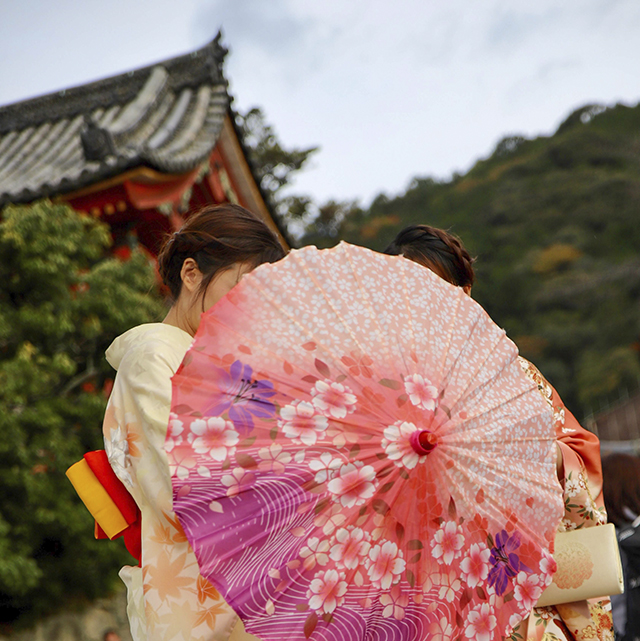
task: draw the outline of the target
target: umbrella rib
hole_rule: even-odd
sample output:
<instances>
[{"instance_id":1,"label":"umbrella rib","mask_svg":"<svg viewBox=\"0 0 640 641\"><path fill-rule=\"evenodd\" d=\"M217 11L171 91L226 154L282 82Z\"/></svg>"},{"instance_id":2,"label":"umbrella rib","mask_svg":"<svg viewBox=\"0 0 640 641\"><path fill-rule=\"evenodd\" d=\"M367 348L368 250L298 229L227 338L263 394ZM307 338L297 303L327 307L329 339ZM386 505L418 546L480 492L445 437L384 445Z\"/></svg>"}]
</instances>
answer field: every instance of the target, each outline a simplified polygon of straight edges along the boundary
<instances>
[{"instance_id":1,"label":"umbrella rib","mask_svg":"<svg viewBox=\"0 0 640 641\"><path fill-rule=\"evenodd\" d=\"M499 403L490 407L485 409L479 413L468 417L465 422L471 421L481 417L495 410L507 402L504 400ZM509 398L508 401L512 401L516 399L520 398L534 390L531 387L530 389L524 390L520 392L516 395ZM550 409L549 411L541 414L543 417L546 413L548 417L552 415Z\"/></svg>"},{"instance_id":2,"label":"umbrella rib","mask_svg":"<svg viewBox=\"0 0 640 641\"><path fill-rule=\"evenodd\" d=\"M332 356L337 363L339 360L333 352L301 323L282 306L278 302L276 297L270 294L268 289L253 282L251 284L261 295L270 304L279 311L296 326L300 328L305 335L317 342L322 349L328 354ZM224 325L212 314L211 322L216 323L240 337L246 342L248 338L229 325ZM262 351L271 355L278 359L283 359L282 355L270 349L266 348L263 344L251 341L255 345ZM333 309L333 305L323 289L303 264L304 271L308 273L313 283L317 285L324 297ZM355 343L361 348L360 344L353 334L350 328L335 309L334 310L337 316L352 337ZM308 374L316 375L313 371L306 370ZM304 391L301 387L298 391Z\"/></svg>"},{"instance_id":3,"label":"umbrella rib","mask_svg":"<svg viewBox=\"0 0 640 641\"><path fill-rule=\"evenodd\" d=\"M417 358L414 320L411 311L410 299L408 294L409 290L407 282L406 263L400 263L404 287L405 296L404 297L406 304L406 310L409 316L411 327L412 350ZM399 348L398 351L402 356L404 365L407 372L410 370L405 359L405 350L400 348L399 335L395 338Z\"/></svg>"},{"instance_id":4,"label":"umbrella rib","mask_svg":"<svg viewBox=\"0 0 640 641\"><path fill-rule=\"evenodd\" d=\"M471 487L486 488L485 484L490 483L494 486L499 487L500 485L495 479L501 478L505 468L502 462L494 459L491 459L482 463L495 474L496 478L488 481L486 478L476 473L472 475L470 469L457 465L455 467L456 471L466 479ZM533 478L522 473L518 473L513 466L509 466L509 473L514 477L525 481L529 484L550 492L550 487ZM528 534L535 539L540 535L536 529L523 522L519 522L520 528L528 530ZM490 504L494 512L500 513L499 507L491 499ZM467 448L452 446L450 449L467 450ZM447 452L446 456L452 460L456 460ZM490 492L487 492L485 496L491 497ZM457 484L452 484L452 489L457 487ZM508 458L504 455L502 458Z\"/></svg>"},{"instance_id":5,"label":"umbrella rib","mask_svg":"<svg viewBox=\"0 0 640 641\"><path fill-rule=\"evenodd\" d=\"M462 356L462 351L458 354L448 370L444 373L444 365L451 346L451 338L456 320L463 303L465 294L460 290L457 301L457 304L446 347L440 368L443 381L451 373ZM465 388L458 396L456 400L451 405L450 410L451 414L456 406L465 396L477 374L484 366L499 343L507 336L504 332L493 346L482 362L478 367L472 376L469 377L469 382ZM478 314L472 326L467 341L476 329L482 316Z\"/></svg>"},{"instance_id":6,"label":"umbrella rib","mask_svg":"<svg viewBox=\"0 0 640 641\"><path fill-rule=\"evenodd\" d=\"M449 448L454 448L458 447L464 449L470 449L466 446L473 446L474 444L489 443L500 443L505 442L496 439L482 438L476 438L472 441L447 440L446 437L442 439L441 443ZM541 438L537 437L511 437L507 440L511 442L523 443L528 442L555 441L554 437L549 436Z\"/></svg>"},{"instance_id":7,"label":"umbrella rib","mask_svg":"<svg viewBox=\"0 0 640 641\"><path fill-rule=\"evenodd\" d=\"M282 360L284 356L268 348L263 344L247 338L247 337L232 327L222 323L213 316L210 322L217 324L224 328L227 331L236 335L246 342L249 342L263 352L272 355L275 359ZM265 300L279 310L295 324L303 330L307 336L313 337L304 326L297 321L293 316L289 316L284 309L275 303L272 299L265 295ZM266 290L256 286L256 289L263 294L265 294ZM311 371L307 370L307 374L313 374ZM297 389L303 391L302 387Z\"/></svg>"},{"instance_id":8,"label":"umbrella rib","mask_svg":"<svg viewBox=\"0 0 640 641\"><path fill-rule=\"evenodd\" d=\"M322 294L324 298L352 339L359 349L363 349L352 329L345 321L339 312L336 308L324 289L313 275L313 274L303 262L299 260L297 254L292 258L302 265L303 270L317 287ZM341 359L335 355L323 342L321 346L325 352L333 357L337 363ZM343 249L340 245L335 249ZM316 339L315 335L313 338Z\"/></svg>"},{"instance_id":9,"label":"umbrella rib","mask_svg":"<svg viewBox=\"0 0 640 641\"><path fill-rule=\"evenodd\" d=\"M378 315L375 311L369 297L368 290L364 288L358 276L352 260L346 245L341 244L340 248L343 249L351 270L353 276L358 284L360 291L365 294L364 298L371 315L375 322L377 327L377 331L379 338L380 344L388 343L384 338L384 332L383 332L379 322ZM357 341L354 337L354 339L359 348L362 350L362 346ZM379 377L380 373L381 372L377 371Z\"/></svg>"},{"instance_id":10,"label":"umbrella rib","mask_svg":"<svg viewBox=\"0 0 640 641\"><path fill-rule=\"evenodd\" d=\"M487 361L493 349L491 351L476 370L472 376L469 376L469 382L464 390L460 393L458 397L452 405L450 409L452 411L458 403L465 395L475 377ZM447 377L452 372L462 356L462 351L456 357L450 368L446 373ZM479 321L479 316L477 316L472 326L467 339L468 340L473 333ZM457 315L463 300L459 298L459 304L456 310ZM447 351L443 360L442 369L444 369L444 363L446 359ZM452 331L454 326L452 323Z\"/></svg>"},{"instance_id":11,"label":"umbrella rib","mask_svg":"<svg viewBox=\"0 0 640 641\"><path fill-rule=\"evenodd\" d=\"M463 293L461 288L454 288L461 291L458 292L457 304L451 321L450 328L445 348L443 351L443 356L441 364L439 370L442 374L444 380L444 369L445 363L451 347L453 333L459 313L462 304L462 300L460 294L467 295ZM455 359L454 366L458 359Z\"/></svg>"},{"instance_id":12,"label":"umbrella rib","mask_svg":"<svg viewBox=\"0 0 640 641\"><path fill-rule=\"evenodd\" d=\"M453 410L457 405L467 394L478 373L482 370L491 356L496 350L497 346L503 342L504 339L509 340L505 333L502 333L497 340L492 346L485 358L475 371L472 376L469 377L469 382L464 390L460 393L450 409L453 413ZM477 387L476 390L486 386L492 382L501 374L502 370L499 370L489 379L483 383L481 387ZM513 357L505 367L509 367L515 360ZM472 333L478 325L479 317L475 324L474 322ZM460 354L456 359L455 363L452 365L452 369L458 361L460 357Z\"/></svg>"},{"instance_id":13,"label":"umbrella rib","mask_svg":"<svg viewBox=\"0 0 640 641\"><path fill-rule=\"evenodd\" d=\"M269 294L268 289L257 284L252 281L251 284L264 298L269 303L295 325L302 330L305 335L319 344L324 351L335 359L336 355L315 335L310 332L308 328L301 323L281 305L278 302L275 296ZM344 326L352 336L354 342L360 346L357 340L353 335L351 330L334 307L318 281L314 278L312 274L299 259L297 254L291 254L290 260L295 260L299 265L302 264L302 268L321 292L328 303ZM247 337L228 325L223 325L213 313L210 320L214 322L238 335L246 341ZM265 348L262 344L252 341L253 345L258 345L262 351L271 354L280 360L282 356L270 349Z\"/></svg>"}]
</instances>

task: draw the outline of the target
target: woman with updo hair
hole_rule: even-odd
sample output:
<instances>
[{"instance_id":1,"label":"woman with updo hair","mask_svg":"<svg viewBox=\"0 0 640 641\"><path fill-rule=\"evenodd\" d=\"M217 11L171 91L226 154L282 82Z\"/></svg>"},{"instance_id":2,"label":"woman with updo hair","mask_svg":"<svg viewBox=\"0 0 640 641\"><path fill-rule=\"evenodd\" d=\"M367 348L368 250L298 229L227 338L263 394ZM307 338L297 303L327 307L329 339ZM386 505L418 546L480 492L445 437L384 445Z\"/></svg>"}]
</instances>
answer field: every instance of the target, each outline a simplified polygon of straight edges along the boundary
<instances>
[{"instance_id":1,"label":"woman with updo hair","mask_svg":"<svg viewBox=\"0 0 640 641\"><path fill-rule=\"evenodd\" d=\"M580 426L577 420L566 407L556 391L535 366L520 356L519 362L524 372L536 386L554 413L556 435L557 467L558 477L564 491L565 514L558 530L562 531L601 525L607 521L602 492L603 478L598 437ZM448 282L470 294L475 278L473 266L475 262L458 237L445 230L425 225L412 225L400 231L384 253L403 256L426 267ZM580 602L543 608L534 608L529 616L515 632L528 641L542 641L549 639L564 641L589 638L613 641L613 626L608 598Z\"/></svg>"},{"instance_id":2,"label":"woman with updo hair","mask_svg":"<svg viewBox=\"0 0 640 641\"><path fill-rule=\"evenodd\" d=\"M409 226L400 231L394 240L383 252L389 255L401 255L428 268L446 281L463 288L465 292L469 294L476 278L473 267L474 260L470 255L459 238L450 232L424 224Z\"/></svg>"},{"instance_id":3,"label":"woman with updo hair","mask_svg":"<svg viewBox=\"0 0 640 641\"><path fill-rule=\"evenodd\" d=\"M181 229L168 238L158 257L159 272L170 293L172 303L164 322L146 324L133 328L115 340L106 352L107 361L117 370L103 425L105 447L111 467L133 497L141 512L141 567L124 566L119 573L127 587L128 611L133 641L224 641L256 638L247 634L237 616L210 583L199 574L197 561L172 508L171 472L165 450L165 441L170 423L171 380L191 344L200 322L201 315L227 294L246 273L263 263L277 261L286 255L284 249L266 224L250 212L236 205L208 206L190 217ZM175 471L179 475L189 471L194 462L184 459ZM181 442L180 427L176 421L171 433L174 442Z\"/></svg>"}]
</instances>

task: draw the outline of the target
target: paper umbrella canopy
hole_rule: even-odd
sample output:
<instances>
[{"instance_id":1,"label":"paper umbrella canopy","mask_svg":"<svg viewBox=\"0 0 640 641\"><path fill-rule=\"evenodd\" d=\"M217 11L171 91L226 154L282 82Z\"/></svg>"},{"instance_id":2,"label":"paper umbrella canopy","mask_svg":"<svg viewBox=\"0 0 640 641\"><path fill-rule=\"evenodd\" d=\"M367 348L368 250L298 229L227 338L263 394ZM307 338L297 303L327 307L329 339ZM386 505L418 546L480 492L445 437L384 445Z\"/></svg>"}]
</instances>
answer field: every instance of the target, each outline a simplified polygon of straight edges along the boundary
<instances>
[{"instance_id":1,"label":"paper umbrella canopy","mask_svg":"<svg viewBox=\"0 0 640 641\"><path fill-rule=\"evenodd\" d=\"M425 268L406 260L343 243L331 250L304 247L276 264L260 266L204 315L193 344L173 380L172 411L166 443L172 474L175 510L198 559L201 574L211 581L245 622L246 630L264 640L306 639L342 640L502 639L529 612L556 569L550 551L563 506L555 465L556 449L551 409L518 365L516 347L475 301Z\"/></svg>"}]
</instances>

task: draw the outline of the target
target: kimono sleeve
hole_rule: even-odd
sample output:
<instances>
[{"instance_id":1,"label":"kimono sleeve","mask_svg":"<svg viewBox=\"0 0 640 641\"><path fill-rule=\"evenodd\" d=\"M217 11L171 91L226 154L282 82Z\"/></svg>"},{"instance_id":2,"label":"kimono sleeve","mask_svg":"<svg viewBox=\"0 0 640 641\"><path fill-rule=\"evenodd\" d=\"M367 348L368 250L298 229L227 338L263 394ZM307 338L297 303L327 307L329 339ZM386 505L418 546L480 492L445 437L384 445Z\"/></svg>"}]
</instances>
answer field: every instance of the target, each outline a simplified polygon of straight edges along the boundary
<instances>
[{"instance_id":1,"label":"kimono sleeve","mask_svg":"<svg viewBox=\"0 0 640 641\"><path fill-rule=\"evenodd\" d=\"M583 428L574 416L565 406L556 390L551 386L557 441L563 456L565 515L563 522L566 529L573 529L606 523L606 516L602 493L603 480L599 440L596 435Z\"/></svg>"},{"instance_id":2,"label":"kimono sleeve","mask_svg":"<svg viewBox=\"0 0 640 641\"><path fill-rule=\"evenodd\" d=\"M147 341L128 350L120 363L104 424L105 440L110 463L121 480L128 479L130 490L141 510L142 568L123 568L121 575L128 588L128 612L134 638L147 641L226 641L237 623L237 616L211 584L200 575L196 558L172 509L171 473L164 447L170 416L171 380L185 353L162 343Z\"/></svg>"},{"instance_id":3,"label":"kimono sleeve","mask_svg":"<svg viewBox=\"0 0 640 641\"><path fill-rule=\"evenodd\" d=\"M106 452L114 472L131 492L139 506L147 505L161 511L171 511L171 486L169 465L164 448L169 419L171 392L171 378L180 363L182 355L161 344L145 342L128 350L119 366L103 425Z\"/></svg>"}]
</instances>

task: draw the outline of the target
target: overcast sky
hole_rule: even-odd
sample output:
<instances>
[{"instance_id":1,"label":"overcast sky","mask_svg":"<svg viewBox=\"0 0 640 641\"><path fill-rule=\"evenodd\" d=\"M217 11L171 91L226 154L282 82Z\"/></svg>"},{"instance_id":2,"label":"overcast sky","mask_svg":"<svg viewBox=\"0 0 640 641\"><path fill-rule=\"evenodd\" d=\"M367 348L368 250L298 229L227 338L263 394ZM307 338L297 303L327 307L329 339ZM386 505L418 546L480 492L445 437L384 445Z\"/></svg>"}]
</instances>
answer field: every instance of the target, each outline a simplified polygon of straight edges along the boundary
<instances>
[{"instance_id":1,"label":"overcast sky","mask_svg":"<svg viewBox=\"0 0 640 641\"><path fill-rule=\"evenodd\" d=\"M225 44L231 49L225 68L238 110L260 105L286 146L321 146L310 168L299 178L295 190L321 201L329 198L358 199L366 205L377 193L398 194L416 174L446 178L454 171L466 171L478 158L488 155L502 135L520 133L531 136L551 133L572 109L590 102L636 104L640 96L640 1L632 0L365 0L0 0L0 105L133 69L199 48L223 28Z\"/></svg>"}]
</instances>

